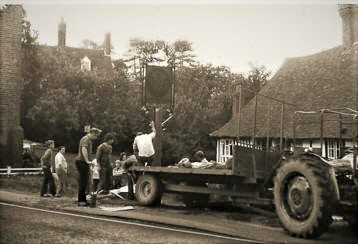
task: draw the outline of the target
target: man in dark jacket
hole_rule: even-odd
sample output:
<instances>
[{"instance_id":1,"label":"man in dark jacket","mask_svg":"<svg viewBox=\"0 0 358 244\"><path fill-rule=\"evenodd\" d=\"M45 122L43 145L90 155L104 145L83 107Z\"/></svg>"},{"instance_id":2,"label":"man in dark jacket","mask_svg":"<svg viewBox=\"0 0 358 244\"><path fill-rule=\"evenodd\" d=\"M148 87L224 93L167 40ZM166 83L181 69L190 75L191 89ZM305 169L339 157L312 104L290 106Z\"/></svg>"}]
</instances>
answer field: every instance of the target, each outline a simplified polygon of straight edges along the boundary
<instances>
[{"instance_id":1,"label":"man in dark jacket","mask_svg":"<svg viewBox=\"0 0 358 244\"><path fill-rule=\"evenodd\" d=\"M100 182L97 190L100 191L102 190L101 194L108 194L111 186L112 170L111 159L112 149L112 145L114 141L114 135L110 133L107 133L104 138L104 142L100 145L98 146L96 156L97 162L99 165L100 178Z\"/></svg>"},{"instance_id":2,"label":"man in dark jacket","mask_svg":"<svg viewBox=\"0 0 358 244\"><path fill-rule=\"evenodd\" d=\"M100 134L102 130L95 128L91 128L88 134L81 138L79 145L78 154L76 158L76 166L79 173L78 186L78 206L88 206L89 204L87 203L86 196L86 189L88 185L89 179L89 167L91 163L92 162L88 159L92 151L92 141L96 140Z\"/></svg>"},{"instance_id":3,"label":"man in dark jacket","mask_svg":"<svg viewBox=\"0 0 358 244\"><path fill-rule=\"evenodd\" d=\"M53 140L49 140L45 142L47 149L44 154L40 159L42 168L44 173L44 176L40 195L43 197L47 197L51 194L54 196L56 194L56 190L53 177L52 174L54 172L55 168L54 162L53 151L55 145ZM50 194L48 194L48 191L50 191ZM49 187L50 189L47 188Z\"/></svg>"}]
</instances>

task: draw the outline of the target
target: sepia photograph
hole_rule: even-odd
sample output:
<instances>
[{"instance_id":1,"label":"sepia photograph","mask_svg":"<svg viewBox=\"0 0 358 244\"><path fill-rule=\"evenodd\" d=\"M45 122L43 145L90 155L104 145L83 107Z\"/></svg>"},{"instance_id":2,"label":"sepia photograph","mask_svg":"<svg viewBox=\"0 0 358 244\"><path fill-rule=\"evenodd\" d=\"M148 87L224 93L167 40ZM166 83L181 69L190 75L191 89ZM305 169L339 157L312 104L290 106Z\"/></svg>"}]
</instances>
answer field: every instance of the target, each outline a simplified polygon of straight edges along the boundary
<instances>
[{"instance_id":1,"label":"sepia photograph","mask_svg":"<svg viewBox=\"0 0 358 244\"><path fill-rule=\"evenodd\" d=\"M131 0L0 0L0 243L69 243L73 244L146 243L288 243L309 244L358 243L358 0Z\"/></svg>"}]
</instances>

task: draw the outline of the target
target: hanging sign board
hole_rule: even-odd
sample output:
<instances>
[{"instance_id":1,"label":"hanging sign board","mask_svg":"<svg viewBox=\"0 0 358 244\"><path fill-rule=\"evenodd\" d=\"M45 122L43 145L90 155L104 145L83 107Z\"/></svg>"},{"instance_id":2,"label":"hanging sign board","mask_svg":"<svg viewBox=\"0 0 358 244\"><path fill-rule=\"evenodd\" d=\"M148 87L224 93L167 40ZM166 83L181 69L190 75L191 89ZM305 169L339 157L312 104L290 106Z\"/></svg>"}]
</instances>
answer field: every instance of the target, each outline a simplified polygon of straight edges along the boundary
<instances>
[{"instance_id":1,"label":"hanging sign board","mask_svg":"<svg viewBox=\"0 0 358 244\"><path fill-rule=\"evenodd\" d=\"M174 100L174 70L170 67L165 67L159 66L147 65L145 70L144 89L144 96L145 104L151 106L172 105Z\"/></svg>"}]
</instances>

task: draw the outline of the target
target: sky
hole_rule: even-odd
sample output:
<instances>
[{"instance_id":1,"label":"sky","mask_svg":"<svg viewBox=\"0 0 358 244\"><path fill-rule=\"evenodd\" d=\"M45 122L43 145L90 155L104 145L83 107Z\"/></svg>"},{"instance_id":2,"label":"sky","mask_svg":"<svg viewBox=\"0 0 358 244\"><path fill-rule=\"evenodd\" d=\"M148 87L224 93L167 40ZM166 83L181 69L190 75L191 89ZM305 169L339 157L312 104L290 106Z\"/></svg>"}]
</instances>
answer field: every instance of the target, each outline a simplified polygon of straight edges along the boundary
<instances>
[{"instance_id":1,"label":"sky","mask_svg":"<svg viewBox=\"0 0 358 244\"><path fill-rule=\"evenodd\" d=\"M66 46L78 47L82 39L90 39L97 42L102 43L106 32L110 32L116 58L122 58L129 46L129 39L140 38L147 40L159 39L170 42L180 39L186 39L193 43L194 54L201 63L211 63L215 65L224 65L230 67L233 72L245 73L250 69L249 62L264 65L270 70L275 72L287 57L305 56L340 45L342 41L342 34L341 20L338 13L337 1L330 0L312 1L286 1L284 6L282 1L267 1L264 5L262 1L250 2L229 0L219 1L209 0L187 1L143 1L138 0L113 2L109 1L73 1L49 2L30 0L24 2L24 7L27 13L27 19L31 22L34 29L39 30L39 44L57 45L57 38L58 24L63 16L67 26Z\"/></svg>"}]
</instances>

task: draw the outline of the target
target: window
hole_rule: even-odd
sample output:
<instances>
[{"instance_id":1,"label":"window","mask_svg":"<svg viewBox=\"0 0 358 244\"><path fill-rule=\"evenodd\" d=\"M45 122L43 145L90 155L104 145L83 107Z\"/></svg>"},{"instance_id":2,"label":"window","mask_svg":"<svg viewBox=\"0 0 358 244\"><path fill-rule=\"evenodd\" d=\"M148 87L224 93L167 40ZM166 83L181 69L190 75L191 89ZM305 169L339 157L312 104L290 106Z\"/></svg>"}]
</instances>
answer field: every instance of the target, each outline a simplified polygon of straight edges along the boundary
<instances>
[{"instance_id":1,"label":"window","mask_svg":"<svg viewBox=\"0 0 358 244\"><path fill-rule=\"evenodd\" d=\"M337 159L340 155L340 145L339 140L335 140L330 139L326 140L326 143L327 157L331 159Z\"/></svg>"},{"instance_id":2,"label":"window","mask_svg":"<svg viewBox=\"0 0 358 244\"><path fill-rule=\"evenodd\" d=\"M81 70L84 71L91 71L91 60L86 56L82 59L81 60Z\"/></svg>"},{"instance_id":3,"label":"window","mask_svg":"<svg viewBox=\"0 0 358 244\"><path fill-rule=\"evenodd\" d=\"M232 139L220 139L218 142L219 145L218 146L217 161L221 162L225 162L230 158L231 158L233 154L233 150L234 140Z\"/></svg>"},{"instance_id":4,"label":"window","mask_svg":"<svg viewBox=\"0 0 358 244\"><path fill-rule=\"evenodd\" d=\"M233 156L234 145L238 145L242 147L253 148L252 140L248 138L244 139L240 139L239 143L238 141L234 139L230 139L224 138L226 139L219 139L217 142L217 161L220 162L225 162ZM265 141L261 141L257 140L255 144L255 149L259 150L263 150L267 147L265 147L266 142Z\"/></svg>"}]
</instances>

